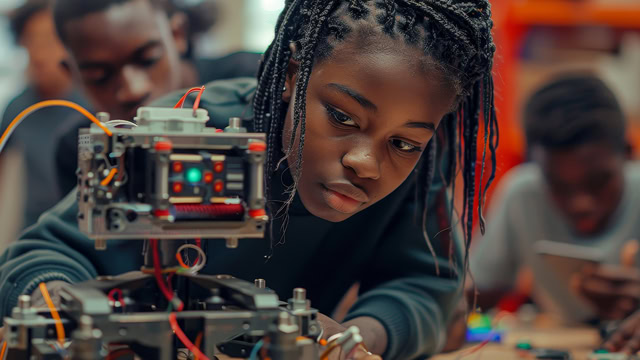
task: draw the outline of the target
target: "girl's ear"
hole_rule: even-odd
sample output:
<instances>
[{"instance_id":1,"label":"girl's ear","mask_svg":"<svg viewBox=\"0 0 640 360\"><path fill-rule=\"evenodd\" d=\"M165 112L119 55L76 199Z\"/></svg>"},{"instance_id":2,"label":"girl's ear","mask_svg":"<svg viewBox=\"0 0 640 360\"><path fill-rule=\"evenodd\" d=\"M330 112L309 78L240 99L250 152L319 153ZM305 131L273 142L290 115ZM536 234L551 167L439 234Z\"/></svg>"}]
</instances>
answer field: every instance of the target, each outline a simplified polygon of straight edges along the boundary
<instances>
[{"instance_id":1,"label":"girl's ear","mask_svg":"<svg viewBox=\"0 0 640 360\"><path fill-rule=\"evenodd\" d=\"M289 46L292 54L288 64L287 73L285 81L285 84L282 95L282 100L287 103L289 103L294 93L294 89L298 71L300 63L296 58L297 50L297 46L295 42L291 42Z\"/></svg>"}]
</instances>

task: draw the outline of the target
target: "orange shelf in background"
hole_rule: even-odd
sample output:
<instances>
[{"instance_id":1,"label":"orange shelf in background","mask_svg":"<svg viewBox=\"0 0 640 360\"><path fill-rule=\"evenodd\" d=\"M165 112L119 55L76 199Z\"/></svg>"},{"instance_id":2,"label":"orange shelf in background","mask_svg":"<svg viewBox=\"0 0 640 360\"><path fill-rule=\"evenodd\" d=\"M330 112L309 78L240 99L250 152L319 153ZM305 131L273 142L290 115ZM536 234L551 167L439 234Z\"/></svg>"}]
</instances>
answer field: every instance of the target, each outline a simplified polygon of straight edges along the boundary
<instances>
[{"instance_id":1,"label":"orange shelf in background","mask_svg":"<svg viewBox=\"0 0 640 360\"><path fill-rule=\"evenodd\" d=\"M572 0L511 0L510 9L510 22L522 25L574 26L603 25L624 28L640 28L640 1L635 4L615 1L615 0L606 1Z\"/></svg>"}]
</instances>

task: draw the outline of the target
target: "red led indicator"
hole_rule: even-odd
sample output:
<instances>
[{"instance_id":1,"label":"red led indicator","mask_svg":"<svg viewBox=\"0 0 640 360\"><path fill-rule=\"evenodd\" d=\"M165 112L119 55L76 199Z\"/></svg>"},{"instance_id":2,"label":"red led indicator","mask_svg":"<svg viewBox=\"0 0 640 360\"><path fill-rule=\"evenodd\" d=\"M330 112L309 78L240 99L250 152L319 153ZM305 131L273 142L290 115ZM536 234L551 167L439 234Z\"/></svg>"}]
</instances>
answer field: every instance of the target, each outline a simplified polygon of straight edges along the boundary
<instances>
[{"instance_id":1,"label":"red led indicator","mask_svg":"<svg viewBox=\"0 0 640 360\"><path fill-rule=\"evenodd\" d=\"M262 152L266 151L266 143L265 143L261 141L253 141L255 142L251 142L248 147L250 151Z\"/></svg>"},{"instance_id":2,"label":"red led indicator","mask_svg":"<svg viewBox=\"0 0 640 360\"><path fill-rule=\"evenodd\" d=\"M224 163L222 162L216 162L214 165L214 171L217 173L221 173L224 169Z\"/></svg>"},{"instance_id":3,"label":"red led indicator","mask_svg":"<svg viewBox=\"0 0 640 360\"><path fill-rule=\"evenodd\" d=\"M253 218L261 217L266 216L266 211L263 209L259 209L255 210L249 210L249 216Z\"/></svg>"},{"instance_id":4,"label":"red led indicator","mask_svg":"<svg viewBox=\"0 0 640 360\"><path fill-rule=\"evenodd\" d=\"M177 161L173 163L173 172L178 173L182 172L184 169L183 163L179 161Z\"/></svg>"},{"instance_id":5,"label":"red led indicator","mask_svg":"<svg viewBox=\"0 0 640 360\"><path fill-rule=\"evenodd\" d=\"M224 187L224 185L223 181L219 180L214 183L214 191L219 193L223 191Z\"/></svg>"},{"instance_id":6,"label":"red led indicator","mask_svg":"<svg viewBox=\"0 0 640 360\"><path fill-rule=\"evenodd\" d=\"M154 144L155 151L171 151L172 149L172 142L170 141L159 141Z\"/></svg>"},{"instance_id":7,"label":"red led indicator","mask_svg":"<svg viewBox=\"0 0 640 360\"><path fill-rule=\"evenodd\" d=\"M207 184L212 182L213 180L213 174L210 172L205 172L204 176L204 180Z\"/></svg>"},{"instance_id":8,"label":"red led indicator","mask_svg":"<svg viewBox=\"0 0 640 360\"><path fill-rule=\"evenodd\" d=\"M183 190L183 184L177 182L173 184L173 192L176 193L181 193Z\"/></svg>"}]
</instances>

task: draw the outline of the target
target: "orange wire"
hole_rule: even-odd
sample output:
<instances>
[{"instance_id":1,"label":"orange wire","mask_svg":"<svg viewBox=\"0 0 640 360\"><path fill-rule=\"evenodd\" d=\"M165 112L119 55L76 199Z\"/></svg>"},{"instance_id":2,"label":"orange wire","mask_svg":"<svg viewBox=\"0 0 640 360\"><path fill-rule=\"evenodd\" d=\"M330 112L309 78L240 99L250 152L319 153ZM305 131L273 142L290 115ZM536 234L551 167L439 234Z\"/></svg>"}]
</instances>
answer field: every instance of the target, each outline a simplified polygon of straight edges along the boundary
<instances>
[{"instance_id":1,"label":"orange wire","mask_svg":"<svg viewBox=\"0 0 640 360\"><path fill-rule=\"evenodd\" d=\"M194 117L196 113L196 112L199 107L199 106L201 99L202 96L205 90L205 86L203 85L200 89L199 93L194 103L193 107Z\"/></svg>"},{"instance_id":2,"label":"orange wire","mask_svg":"<svg viewBox=\"0 0 640 360\"><path fill-rule=\"evenodd\" d=\"M320 359L323 360L327 360L328 358L328 357L332 351L340 346L337 342L334 341L333 343L329 344L326 350L321 354Z\"/></svg>"},{"instance_id":3,"label":"orange wire","mask_svg":"<svg viewBox=\"0 0 640 360\"><path fill-rule=\"evenodd\" d=\"M42 101L30 106L18 114L11 122L0 138L0 144L2 144L7 136L22 118L30 114L30 113L45 107L58 106L68 107L77 111L88 118L104 131L108 136L112 136L112 132L106 127L91 113L81 106L73 102L65 100L45 100L47 101Z\"/></svg>"},{"instance_id":4,"label":"orange wire","mask_svg":"<svg viewBox=\"0 0 640 360\"><path fill-rule=\"evenodd\" d=\"M176 313L169 314L169 319L170 325L172 329L181 342L194 354L200 358L204 360L208 360L210 359L199 350L201 349L196 348L194 344L190 341L179 326L176 317Z\"/></svg>"},{"instance_id":5,"label":"orange wire","mask_svg":"<svg viewBox=\"0 0 640 360\"><path fill-rule=\"evenodd\" d=\"M182 108L182 107L187 96L193 92L202 90L201 89L201 87L194 87L190 89L189 89L176 104L174 107L175 108Z\"/></svg>"},{"instance_id":6,"label":"orange wire","mask_svg":"<svg viewBox=\"0 0 640 360\"><path fill-rule=\"evenodd\" d=\"M182 268L189 269L190 267L185 263L184 262L180 253L178 251L176 254L176 258Z\"/></svg>"},{"instance_id":7,"label":"orange wire","mask_svg":"<svg viewBox=\"0 0 640 360\"><path fill-rule=\"evenodd\" d=\"M114 177L117 172L117 170L116 168L112 168L107 176L102 180L100 184L103 186L105 186L109 184Z\"/></svg>"},{"instance_id":8,"label":"orange wire","mask_svg":"<svg viewBox=\"0 0 640 360\"><path fill-rule=\"evenodd\" d=\"M6 340L3 344L2 348L0 352L0 360L3 360L4 358L5 353L7 345L7 344Z\"/></svg>"},{"instance_id":9,"label":"orange wire","mask_svg":"<svg viewBox=\"0 0 640 360\"><path fill-rule=\"evenodd\" d=\"M64 327L58 312L54 305L44 282L39 284L39 288L47 305L48 306L52 316L55 321L55 325L58 338L58 340L61 346L64 346L65 334Z\"/></svg>"},{"instance_id":10,"label":"orange wire","mask_svg":"<svg viewBox=\"0 0 640 360\"><path fill-rule=\"evenodd\" d=\"M196 348L200 349L201 344L203 336L203 332L200 332L197 336L196 338L195 345ZM199 360L199 358L197 354L195 354L194 359L195 360Z\"/></svg>"}]
</instances>

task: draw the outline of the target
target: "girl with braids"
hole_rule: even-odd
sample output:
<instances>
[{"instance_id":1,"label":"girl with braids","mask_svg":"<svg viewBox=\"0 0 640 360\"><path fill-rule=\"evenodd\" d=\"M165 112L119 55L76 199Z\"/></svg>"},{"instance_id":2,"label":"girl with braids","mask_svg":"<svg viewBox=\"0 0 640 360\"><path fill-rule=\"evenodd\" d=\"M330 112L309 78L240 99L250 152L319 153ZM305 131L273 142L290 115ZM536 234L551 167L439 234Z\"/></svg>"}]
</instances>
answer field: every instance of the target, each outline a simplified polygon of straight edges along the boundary
<instances>
[{"instance_id":1,"label":"girl with braids","mask_svg":"<svg viewBox=\"0 0 640 360\"><path fill-rule=\"evenodd\" d=\"M487 0L288 0L276 26L275 39L264 54L257 79L239 79L209 84L200 104L209 111L212 126L223 127L229 116L245 115L248 129L268 134L267 190L272 221L267 242L244 241L238 249L225 249L223 241L205 241L210 259L202 273L229 273L243 279L266 278L268 286L284 298L297 286L305 287L314 307L329 315L352 284L360 283L360 297L341 324L325 316L320 317L326 338L354 324L360 327L368 350L389 359L411 359L435 353L444 345L446 325L461 295L466 253L457 234L448 188L461 165L464 179L462 220L468 240L476 208L474 198L478 192L481 200L491 178L480 184L474 183L478 127L484 126L483 146L489 148L493 164L497 139L491 72L494 50L491 33L490 7ZM95 253L92 243L75 228L76 204L73 194L46 215L21 240L0 259L0 293L0 311L7 315L20 293L32 293L29 282L35 275L50 281L83 281L99 274L117 274L140 267L140 242L111 241L106 252ZM352 358L373 358L362 348ZM26 275L17 272L27 260L31 271ZM24 246L38 247L37 260ZM161 105L174 105L177 95L164 100ZM51 273L51 262L64 263ZM343 360L348 354L333 354Z\"/></svg>"}]
</instances>

